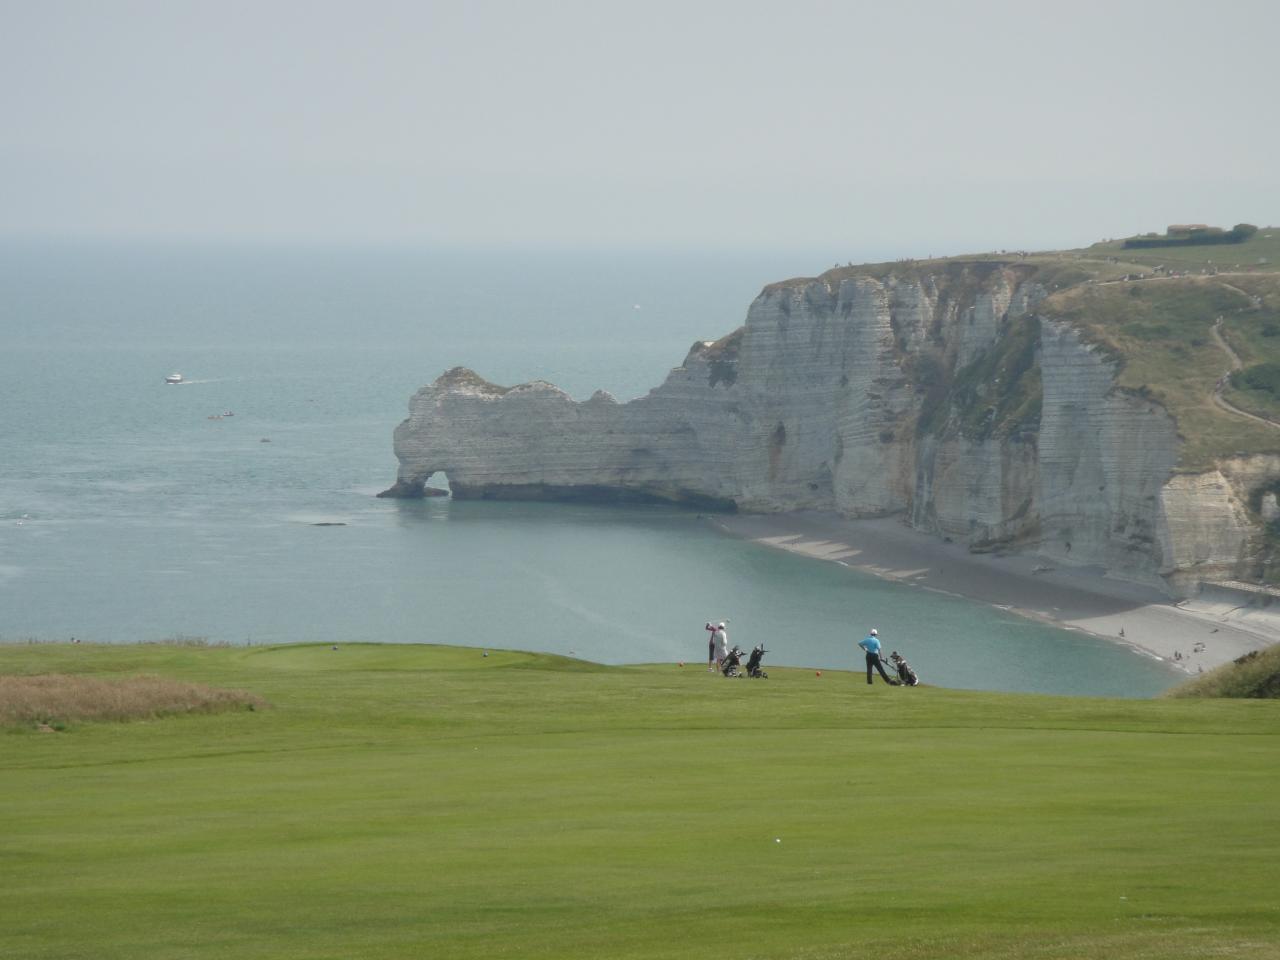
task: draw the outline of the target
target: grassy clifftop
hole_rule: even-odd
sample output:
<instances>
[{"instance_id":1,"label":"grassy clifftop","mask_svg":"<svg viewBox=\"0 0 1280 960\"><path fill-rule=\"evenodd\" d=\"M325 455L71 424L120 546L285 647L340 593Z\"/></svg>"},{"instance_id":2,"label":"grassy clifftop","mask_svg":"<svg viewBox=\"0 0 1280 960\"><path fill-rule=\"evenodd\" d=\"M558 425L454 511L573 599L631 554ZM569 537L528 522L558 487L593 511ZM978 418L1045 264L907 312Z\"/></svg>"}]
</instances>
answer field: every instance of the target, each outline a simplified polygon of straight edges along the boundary
<instances>
[{"instance_id":1,"label":"grassy clifftop","mask_svg":"<svg viewBox=\"0 0 1280 960\"><path fill-rule=\"evenodd\" d=\"M1204 269L1216 269L1227 272L1265 272L1280 269L1280 227L1264 227L1242 243L1215 245L1192 245L1151 249L1124 248L1124 240L1103 241L1069 253L1082 255L1091 259L1115 258L1128 267L1149 271L1158 265L1181 271L1198 271Z\"/></svg>"},{"instance_id":2,"label":"grassy clifftop","mask_svg":"<svg viewBox=\"0 0 1280 960\"><path fill-rule=\"evenodd\" d=\"M103 679L141 674L249 691L272 708L124 723L72 723L64 733L0 727L0 814L4 819L0 955L36 960L365 957L888 958L1258 957L1280 954L1273 810L1279 786L1280 706L1276 701L1093 700L866 686L858 675L771 668L769 681L727 680L675 664L613 668L530 654L414 646L222 648L0 646L0 675L73 674Z\"/></svg>"},{"instance_id":3,"label":"grassy clifftop","mask_svg":"<svg viewBox=\"0 0 1280 960\"><path fill-rule=\"evenodd\" d=\"M985 266L988 270L1010 267L1035 275L1050 288L1064 288L1086 280L1105 281L1138 274L1154 275L1155 267L1164 267L1162 274L1170 271L1201 275L1201 270L1235 274L1280 272L1280 227L1265 227L1245 241L1237 244L1210 246L1191 246L1163 249L1125 249L1122 240L1103 241L1087 247L1055 251L992 251L928 259L914 259L836 267L821 274L817 279L836 282L843 279L862 276L884 279L891 277L905 279L917 276L922 272L936 273L969 265ZM806 283L815 278L797 278L783 283L790 284Z\"/></svg>"},{"instance_id":4,"label":"grassy clifftop","mask_svg":"<svg viewBox=\"0 0 1280 960\"><path fill-rule=\"evenodd\" d=\"M1230 346L1246 367L1280 362L1280 273L1244 276L1197 276L1078 284L1053 294L1039 306L1040 314L1071 322L1119 361L1118 386L1158 401L1174 416L1183 442L1179 464L1185 470L1202 470L1220 458L1234 455L1280 451L1280 430L1228 410L1214 400L1219 381L1235 369ZM1280 396L1261 389L1245 397L1246 386L1236 387L1224 383L1223 399L1249 411L1280 420Z\"/></svg>"}]
</instances>

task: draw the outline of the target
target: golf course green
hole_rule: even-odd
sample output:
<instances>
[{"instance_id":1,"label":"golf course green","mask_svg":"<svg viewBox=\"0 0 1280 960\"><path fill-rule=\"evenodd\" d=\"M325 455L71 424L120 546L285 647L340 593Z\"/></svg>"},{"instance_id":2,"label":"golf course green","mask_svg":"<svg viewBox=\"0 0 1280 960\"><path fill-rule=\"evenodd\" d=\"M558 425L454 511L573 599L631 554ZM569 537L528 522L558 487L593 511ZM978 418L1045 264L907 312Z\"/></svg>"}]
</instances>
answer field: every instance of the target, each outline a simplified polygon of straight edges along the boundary
<instances>
[{"instance_id":1,"label":"golf course green","mask_svg":"<svg viewBox=\"0 0 1280 960\"><path fill-rule=\"evenodd\" d=\"M770 680L720 679L698 664L607 667L543 655L428 646L375 645L235 647L28 644L0 646L0 675L156 676L256 694L257 706L116 722L10 723L0 729L0 957L19 959L640 957L655 958L1274 958L1280 955L1280 702L1273 700L1107 700L867 686L860 674L770 668Z\"/></svg>"}]
</instances>

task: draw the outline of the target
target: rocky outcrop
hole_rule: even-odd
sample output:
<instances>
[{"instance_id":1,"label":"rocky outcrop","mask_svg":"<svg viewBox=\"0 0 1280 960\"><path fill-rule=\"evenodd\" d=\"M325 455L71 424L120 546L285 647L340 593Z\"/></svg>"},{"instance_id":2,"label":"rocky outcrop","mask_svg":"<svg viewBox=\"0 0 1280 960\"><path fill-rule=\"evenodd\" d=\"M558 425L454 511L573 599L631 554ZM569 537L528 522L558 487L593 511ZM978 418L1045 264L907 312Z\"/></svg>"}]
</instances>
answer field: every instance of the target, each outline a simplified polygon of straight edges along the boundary
<instances>
[{"instance_id":1,"label":"rocky outcrop","mask_svg":"<svg viewBox=\"0 0 1280 960\"><path fill-rule=\"evenodd\" d=\"M1064 563L1099 564L1115 575L1164 581L1177 591L1189 590L1198 576L1237 572L1259 521L1248 503L1253 490L1280 477L1280 458L1248 458L1196 477L1175 474L1180 440L1170 414L1150 399L1116 389L1116 361L1089 343L1069 324L1035 314L1046 292L1033 267L1015 262L967 262L881 273L850 271L768 286L750 307L745 326L717 341L697 342L660 387L625 404L600 391L582 403L545 381L502 388L458 367L416 392L394 438L400 473L388 496L421 496L428 477L443 472L455 498L662 501L745 511L829 510L851 517L902 514L914 527L966 542L976 550L1027 547Z\"/></svg>"}]
</instances>

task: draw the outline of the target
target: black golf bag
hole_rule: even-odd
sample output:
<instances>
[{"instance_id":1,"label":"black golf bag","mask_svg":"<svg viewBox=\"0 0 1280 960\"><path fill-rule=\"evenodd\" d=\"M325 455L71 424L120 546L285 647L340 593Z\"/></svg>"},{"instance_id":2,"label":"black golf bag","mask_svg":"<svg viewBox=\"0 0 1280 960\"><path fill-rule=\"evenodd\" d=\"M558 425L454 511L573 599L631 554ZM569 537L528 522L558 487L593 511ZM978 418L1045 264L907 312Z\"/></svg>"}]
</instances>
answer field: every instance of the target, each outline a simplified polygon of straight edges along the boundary
<instances>
[{"instance_id":1,"label":"black golf bag","mask_svg":"<svg viewBox=\"0 0 1280 960\"><path fill-rule=\"evenodd\" d=\"M721 671L724 677L737 677L741 676L741 659L743 651L738 646L734 645L728 652L721 666Z\"/></svg>"},{"instance_id":2,"label":"black golf bag","mask_svg":"<svg viewBox=\"0 0 1280 960\"><path fill-rule=\"evenodd\" d=\"M767 673L761 669L761 663L763 655L767 652L762 643L752 649L752 651L746 666L747 676L751 678L763 678L767 679Z\"/></svg>"},{"instance_id":3,"label":"black golf bag","mask_svg":"<svg viewBox=\"0 0 1280 960\"><path fill-rule=\"evenodd\" d=\"M893 651L890 655L889 660L897 673L898 680L901 685L910 686L918 685L919 681L915 672L908 663L897 651Z\"/></svg>"}]
</instances>

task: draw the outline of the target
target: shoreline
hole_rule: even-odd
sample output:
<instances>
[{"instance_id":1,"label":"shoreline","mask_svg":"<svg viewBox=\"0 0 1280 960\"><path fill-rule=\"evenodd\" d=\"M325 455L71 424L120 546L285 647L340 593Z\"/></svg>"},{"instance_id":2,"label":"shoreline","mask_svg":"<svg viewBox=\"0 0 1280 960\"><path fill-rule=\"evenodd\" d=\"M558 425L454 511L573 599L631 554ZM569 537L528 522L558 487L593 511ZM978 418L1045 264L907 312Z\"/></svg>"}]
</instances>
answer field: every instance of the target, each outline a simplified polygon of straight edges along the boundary
<instances>
[{"instance_id":1,"label":"shoreline","mask_svg":"<svg viewBox=\"0 0 1280 960\"><path fill-rule=\"evenodd\" d=\"M1099 568L1052 565L1033 554L973 554L967 548L912 529L895 518L845 519L833 513L801 511L792 513L719 515L709 518L724 533L773 548L850 567L886 579L987 604L1032 619L1123 645L1193 676L1280 641L1280 614L1241 606L1225 600L1199 599L1174 602L1153 586L1106 578Z\"/></svg>"}]
</instances>

